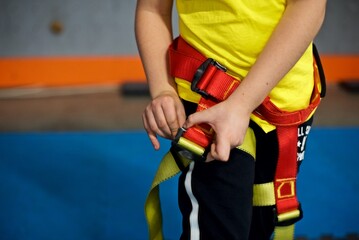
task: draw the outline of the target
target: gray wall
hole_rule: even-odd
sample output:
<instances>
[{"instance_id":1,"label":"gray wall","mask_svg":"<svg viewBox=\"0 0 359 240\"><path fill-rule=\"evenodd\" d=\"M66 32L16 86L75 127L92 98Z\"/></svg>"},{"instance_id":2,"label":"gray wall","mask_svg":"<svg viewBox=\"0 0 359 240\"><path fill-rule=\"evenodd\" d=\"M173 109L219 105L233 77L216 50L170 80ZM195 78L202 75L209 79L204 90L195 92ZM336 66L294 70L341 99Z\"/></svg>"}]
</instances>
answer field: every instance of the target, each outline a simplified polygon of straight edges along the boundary
<instances>
[{"instance_id":1,"label":"gray wall","mask_svg":"<svg viewBox=\"0 0 359 240\"><path fill-rule=\"evenodd\" d=\"M137 51L133 31L133 22L136 0L6 0L0 0L0 56L27 56L50 55L110 55L115 54L136 55ZM324 25L316 40L318 46L321 52L328 53L359 53L359 34L357 25L359 21L359 0L328 0L327 15ZM63 24L63 31L59 34L53 34L50 30L50 24L56 20Z\"/></svg>"},{"instance_id":2,"label":"gray wall","mask_svg":"<svg viewBox=\"0 0 359 240\"><path fill-rule=\"evenodd\" d=\"M321 30L317 37L316 42L320 51L327 53L359 54L359 26L358 28L359 20L359 0L328 0L326 18Z\"/></svg>"},{"instance_id":3,"label":"gray wall","mask_svg":"<svg viewBox=\"0 0 359 240\"><path fill-rule=\"evenodd\" d=\"M137 54L136 45L134 41L133 26L134 11L136 2L135 0L0 0L0 55L54 55L103 54ZM60 34L53 34L50 30L51 23L56 20L60 21L63 25L63 32Z\"/></svg>"}]
</instances>

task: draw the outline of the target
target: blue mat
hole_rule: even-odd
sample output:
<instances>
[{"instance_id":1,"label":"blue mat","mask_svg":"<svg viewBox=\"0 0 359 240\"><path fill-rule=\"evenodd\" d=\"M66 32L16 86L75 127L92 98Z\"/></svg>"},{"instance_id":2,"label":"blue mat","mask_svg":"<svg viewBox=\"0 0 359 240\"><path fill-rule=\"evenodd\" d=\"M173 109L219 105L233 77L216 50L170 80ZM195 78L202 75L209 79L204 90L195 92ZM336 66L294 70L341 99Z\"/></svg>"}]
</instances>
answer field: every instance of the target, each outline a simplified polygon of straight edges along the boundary
<instances>
[{"instance_id":1,"label":"blue mat","mask_svg":"<svg viewBox=\"0 0 359 240\"><path fill-rule=\"evenodd\" d=\"M161 140L162 150L154 152L145 133L140 132L96 132L36 133L0 133L0 240L7 240L78 240L147 239L147 227L145 223L143 207L146 195L159 162L169 145L169 141ZM359 178L357 174L359 167L359 128L339 129L323 128L312 130L304 162L299 177L298 190L305 213L304 218L297 226L296 234L312 238L316 238L323 234L331 234L335 236L343 236L350 232L359 233ZM177 178L165 183L161 188L161 193L164 212L166 239L179 239L181 221L177 203Z\"/></svg>"}]
</instances>

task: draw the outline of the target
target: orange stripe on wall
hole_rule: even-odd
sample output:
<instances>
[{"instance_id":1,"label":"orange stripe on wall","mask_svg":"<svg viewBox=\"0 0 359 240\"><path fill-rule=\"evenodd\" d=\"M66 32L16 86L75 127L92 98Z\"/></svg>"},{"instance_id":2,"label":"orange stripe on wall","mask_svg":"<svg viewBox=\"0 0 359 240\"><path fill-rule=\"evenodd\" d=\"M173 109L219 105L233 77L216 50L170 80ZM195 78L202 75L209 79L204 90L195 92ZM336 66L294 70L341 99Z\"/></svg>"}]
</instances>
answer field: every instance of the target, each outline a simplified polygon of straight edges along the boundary
<instances>
[{"instance_id":1,"label":"orange stripe on wall","mask_svg":"<svg viewBox=\"0 0 359 240\"><path fill-rule=\"evenodd\" d=\"M47 57L25 58L0 58L0 88L10 87L39 86L65 86L91 84L119 84L126 81L145 81L145 75L139 57L120 56L112 57L99 57Z\"/></svg>"},{"instance_id":2,"label":"orange stripe on wall","mask_svg":"<svg viewBox=\"0 0 359 240\"><path fill-rule=\"evenodd\" d=\"M126 82L145 82L145 75L140 60L138 56L120 56L108 57L96 56L94 57L39 57L17 58L0 58L0 88L42 86L65 86L78 85L101 84L120 84ZM322 55L322 61L328 82L353 81L359 81L359 55Z\"/></svg>"},{"instance_id":3,"label":"orange stripe on wall","mask_svg":"<svg viewBox=\"0 0 359 240\"><path fill-rule=\"evenodd\" d=\"M322 55L321 58L322 64L325 72L326 78L328 82L332 82L355 81L359 81L359 55Z\"/></svg>"}]
</instances>

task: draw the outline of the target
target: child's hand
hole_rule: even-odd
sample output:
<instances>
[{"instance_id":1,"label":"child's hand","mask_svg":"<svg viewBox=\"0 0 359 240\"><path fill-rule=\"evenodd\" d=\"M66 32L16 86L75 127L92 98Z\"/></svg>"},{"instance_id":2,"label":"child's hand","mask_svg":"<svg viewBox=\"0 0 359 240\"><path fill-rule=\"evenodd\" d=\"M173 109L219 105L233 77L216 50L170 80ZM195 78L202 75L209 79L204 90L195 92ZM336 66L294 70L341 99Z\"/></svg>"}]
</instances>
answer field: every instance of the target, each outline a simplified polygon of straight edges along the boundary
<instances>
[{"instance_id":1,"label":"child's hand","mask_svg":"<svg viewBox=\"0 0 359 240\"><path fill-rule=\"evenodd\" d=\"M207 161L208 161L212 158L213 159L224 161L228 161L230 152L231 149L238 146L242 144L248 127L249 122L250 114L245 108L241 108L238 104L232 105L228 101L224 101L206 110L199 112L197 112L189 116L183 127L188 128L194 125L201 123L206 123L210 125L213 129L215 131L215 135Z\"/></svg>"},{"instance_id":2,"label":"child's hand","mask_svg":"<svg viewBox=\"0 0 359 240\"><path fill-rule=\"evenodd\" d=\"M142 116L143 122L144 127L155 149L158 150L160 146L157 136L160 136L165 138L172 139L176 136L178 130L184 123L186 119L184 108L182 103L177 94L166 92L153 99L146 108Z\"/></svg>"}]
</instances>

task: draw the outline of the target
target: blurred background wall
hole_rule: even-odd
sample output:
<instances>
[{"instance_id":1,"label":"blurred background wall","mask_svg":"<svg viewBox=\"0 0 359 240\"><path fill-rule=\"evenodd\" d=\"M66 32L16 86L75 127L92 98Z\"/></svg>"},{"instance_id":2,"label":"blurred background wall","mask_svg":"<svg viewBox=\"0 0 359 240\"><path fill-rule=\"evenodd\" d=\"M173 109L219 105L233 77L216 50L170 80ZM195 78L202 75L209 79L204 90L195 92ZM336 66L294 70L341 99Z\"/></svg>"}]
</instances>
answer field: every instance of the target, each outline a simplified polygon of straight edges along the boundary
<instances>
[{"instance_id":1,"label":"blurred background wall","mask_svg":"<svg viewBox=\"0 0 359 240\"><path fill-rule=\"evenodd\" d=\"M115 55L119 54L130 55L137 55L137 51L133 32L134 26L133 22L136 0L54 0L34 0L30 1L20 0L0 0L0 56L28 56L51 55ZM358 0L328 0L326 20L316 40L321 52L329 54L359 54L359 33L358 29L359 15L359 5Z\"/></svg>"},{"instance_id":2,"label":"blurred background wall","mask_svg":"<svg viewBox=\"0 0 359 240\"><path fill-rule=\"evenodd\" d=\"M30 1L18 0L0 0L0 56L26 56L49 55L79 55L136 54L136 46L133 33L133 24L134 12L136 1L132 0L53 0L49 1L43 0L34 0ZM57 30L52 28L62 28Z\"/></svg>"},{"instance_id":3,"label":"blurred background wall","mask_svg":"<svg viewBox=\"0 0 359 240\"><path fill-rule=\"evenodd\" d=\"M27 1L21 0L0 0L0 88L23 87L37 87L100 84L119 84L130 81L144 81L144 75L136 47L134 32L134 15L136 0L101 0L54 0L50 1L40 0ZM328 81L337 81L358 79L359 74L359 56L359 31L357 31L357 23L359 19L359 5L357 0L328 0L326 20L316 40L317 45L321 53ZM179 31L175 26L175 35Z\"/></svg>"}]
</instances>

